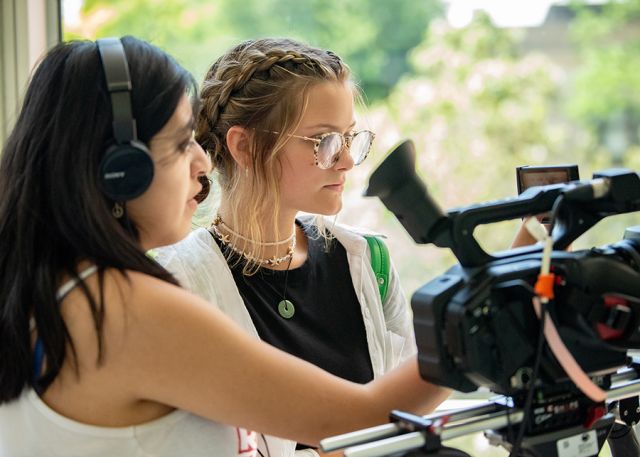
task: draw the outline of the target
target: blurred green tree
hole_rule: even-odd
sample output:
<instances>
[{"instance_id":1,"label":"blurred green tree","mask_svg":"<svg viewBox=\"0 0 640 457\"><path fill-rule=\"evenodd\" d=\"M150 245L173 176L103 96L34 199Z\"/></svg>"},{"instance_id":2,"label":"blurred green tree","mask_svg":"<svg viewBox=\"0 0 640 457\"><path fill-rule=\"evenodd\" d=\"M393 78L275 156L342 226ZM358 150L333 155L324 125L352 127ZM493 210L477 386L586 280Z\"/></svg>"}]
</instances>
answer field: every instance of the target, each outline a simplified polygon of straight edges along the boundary
<instances>
[{"instance_id":1,"label":"blurred green tree","mask_svg":"<svg viewBox=\"0 0 640 457\"><path fill-rule=\"evenodd\" d=\"M568 113L588 128L593 134L595 139L592 151L592 155L609 154L616 165L638 165L638 161L633 159L640 151L640 55L640 0L614 1L597 6L581 4L575 4L576 18L571 25L572 37L577 46L581 62L568 103Z\"/></svg>"},{"instance_id":2,"label":"blurred green tree","mask_svg":"<svg viewBox=\"0 0 640 457\"><path fill-rule=\"evenodd\" d=\"M493 26L487 14L479 14L469 26L461 29L452 28L443 21L433 23L425 40L411 52L412 72L400 80L386 101L376 106L371 116L378 123L374 127L383 143L392 144L402 137L413 138L417 149L417 169L427 183L431 193L443 208L470 204L516 194L515 167L519 165L553 163L575 160L575 156L564 153L561 147L562 135L550 122L553 106L557 98L557 82L554 78L555 69L549 60L539 55L520 55L518 37L514 32ZM426 249L418 253L404 242L393 249L412 257L412 262L399 268L407 283L418 276L423 280L442 271L442 265L453 263L451 255L444 250ZM480 226L477 234L484 248L491 252L508 248L517 229L518 221Z\"/></svg>"},{"instance_id":3,"label":"blurred green tree","mask_svg":"<svg viewBox=\"0 0 640 457\"><path fill-rule=\"evenodd\" d=\"M640 72L632 69L631 64L637 57L627 56L627 67L619 60L613 60L612 65L620 64L616 78L593 75L590 84L573 86L566 73L541 54L522 54L518 32L493 26L488 16L479 13L470 25L457 30L443 22L433 22L425 40L411 52L412 71L400 80L388 98L373 109L369 116L378 135L378 147L391 148L400 138L413 138L417 148L417 170L428 185L430 192L444 208L463 206L516 194L515 166L566 163L579 163L582 178L589 178L593 171L617 165L614 153L605 145L594 151L593 137L584 126L567 119L564 92L577 93L576 97L584 97L583 119L597 119L622 106L629 108L635 105L636 94L624 98L622 94L629 92ZM381 220L368 216L369 225L389 234L393 252L405 261L398 266L408 290L440 273L455 260L447 251L431 247L416 250L392 215L387 212ZM624 228L637 223L637 215L631 214L605 220L574 243L576 249L615 241L623 235ZM483 247L490 252L508 248L520 223L516 220L477 227L476 235ZM604 90L621 95L606 101L593 99L601 84L611 86ZM640 154L626 154L624 164L631 168L640 168ZM616 15L600 17L590 16L594 24L609 24ZM601 58L604 67L610 54L603 51ZM361 210L357 217L368 217ZM583 68L589 69L588 60Z\"/></svg>"},{"instance_id":4,"label":"blurred green tree","mask_svg":"<svg viewBox=\"0 0 640 457\"><path fill-rule=\"evenodd\" d=\"M441 1L437 0L387 0L376 2L364 0L231 0L98 0L85 0L81 11L86 23L93 27L66 31L65 38L95 38L101 36L131 34L150 40L176 56L199 78L203 77L210 64L226 49L244 39L268 36L286 36L305 41L313 45L332 49L349 63L369 100L379 100L386 96L400 77L408 70L407 52L423 39L431 20L442 13Z\"/></svg>"},{"instance_id":5,"label":"blurred green tree","mask_svg":"<svg viewBox=\"0 0 640 457\"><path fill-rule=\"evenodd\" d=\"M487 14L479 14L468 27L457 29L442 23L433 26L426 40L412 52L413 73L398 84L387 105L390 114L400 126L400 131L408 135L417 135L416 142L421 152L419 162L423 169L435 171L436 175L429 178L442 181L443 188L437 190L444 193L444 202L448 204L461 204L468 197L467 191L459 180L474 183L476 199L488 199L512 194L515 188L515 179L503 179L514 176L514 165L542 163L563 158L550 132L548 123L557 94L557 82L554 78L555 68L545 57L540 55L520 55L518 36L511 31L493 26Z\"/></svg>"}]
</instances>

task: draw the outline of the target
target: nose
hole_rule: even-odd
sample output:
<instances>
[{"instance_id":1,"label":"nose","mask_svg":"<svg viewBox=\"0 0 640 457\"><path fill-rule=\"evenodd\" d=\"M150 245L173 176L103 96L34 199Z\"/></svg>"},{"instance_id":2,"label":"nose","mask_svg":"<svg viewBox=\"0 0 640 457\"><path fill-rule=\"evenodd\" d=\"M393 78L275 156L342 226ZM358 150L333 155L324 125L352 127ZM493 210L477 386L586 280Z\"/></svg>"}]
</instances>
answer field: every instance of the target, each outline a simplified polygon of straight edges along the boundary
<instances>
[{"instance_id":1,"label":"nose","mask_svg":"<svg viewBox=\"0 0 640 457\"><path fill-rule=\"evenodd\" d=\"M195 142L195 143L192 149L193 153L192 170L193 174L197 176L206 175L212 172L212 162L210 156L203 149L199 143Z\"/></svg>"},{"instance_id":2,"label":"nose","mask_svg":"<svg viewBox=\"0 0 640 457\"><path fill-rule=\"evenodd\" d=\"M346 140L344 143L339 156L338 160L334 166L335 169L348 171L354 167L354 161L350 153L351 141Z\"/></svg>"}]
</instances>

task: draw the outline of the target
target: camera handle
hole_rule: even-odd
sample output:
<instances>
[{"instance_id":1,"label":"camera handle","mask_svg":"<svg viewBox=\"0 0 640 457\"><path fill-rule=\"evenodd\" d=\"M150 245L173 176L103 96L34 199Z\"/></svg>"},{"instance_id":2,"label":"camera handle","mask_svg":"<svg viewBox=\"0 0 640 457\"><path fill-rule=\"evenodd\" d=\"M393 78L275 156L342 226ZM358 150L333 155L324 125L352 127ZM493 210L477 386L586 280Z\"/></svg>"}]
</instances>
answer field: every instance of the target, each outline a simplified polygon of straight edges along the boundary
<instances>
[{"instance_id":1,"label":"camera handle","mask_svg":"<svg viewBox=\"0 0 640 457\"><path fill-rule=\"evenodd\" d=\"M554 224L552 232L553 250L564 250L576 239L604 218L613 215L638 211L640 207L640 178L637 173L624 169L611 169L594 173L592 180L542 186L529 188L517 197L503 199L451 210L447 213L448 227L451 243L448 247L453 251L462 266L468 267L481 266L493 260L513 257L529 250L533 252L541 250L539 246L535 246L489 254L482 249L473 235L475 229L478 225L498 222L540 213L554 209Z\"/></svg>"},{"instance_id":2,"label":"camera handle","mask_svg":"<svg viewBox=\"0 0 640 457\"><path fill-rule=\"evenodd\" d=\"M414 142L406 139L395 147L371 175L364 196L377 196L400 222L417 244L432 243L437 246L451 249L463 267L481 266L495 259L511 257L528 249L533 252L540 249L535 246L491 255L483 250L472 234L478 225L499 222L549 211L560 197L565 203L555 216L556 227L553 232L554 249L562 250L601 219L610 215L640 210L640 176L628 169L610 169L593 174L593 181L575 181L571 183L531 187L517 197L502 199L453 209L445 213L430 195L425 184L417 174L415 169L416 155Z\"/></svg>"}]
</instances>

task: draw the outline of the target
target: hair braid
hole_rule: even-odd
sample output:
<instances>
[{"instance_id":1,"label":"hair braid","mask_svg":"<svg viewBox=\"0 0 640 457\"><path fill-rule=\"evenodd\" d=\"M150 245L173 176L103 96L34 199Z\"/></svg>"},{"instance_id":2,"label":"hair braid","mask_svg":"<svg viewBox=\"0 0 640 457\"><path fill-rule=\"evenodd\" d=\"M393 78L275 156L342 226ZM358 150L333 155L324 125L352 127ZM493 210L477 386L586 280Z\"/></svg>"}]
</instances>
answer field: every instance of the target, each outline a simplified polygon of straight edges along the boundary
<instances>
[{"instance_id":1,"label":"hair braid","mask_svg":"<svg viewBox=\"0 0 640 457\"><path fill-rule=\"evenodd\" d=\"M280 66L293 74L310 75L318 72L329 75L332 69L308 55L291 50L274 49L263 52L257 51L250 46L246 46L238 55L236 61L230 64L223 64L224 56L217 60L207 73L201 91L201 115L199 116L196 137L200 144L214 158L214 163L218 163L218 156L224 143L223 139L218 133L216 125L225 108L234 94L238 94L253 77L267 81L270 77L269 71L276 66ZM327 55L339 60L338 56L327 50ZM248 58L243 62L243 54L247 54ZM294 66L302 70L295 71Z\"/></svg>"}]
</instances>

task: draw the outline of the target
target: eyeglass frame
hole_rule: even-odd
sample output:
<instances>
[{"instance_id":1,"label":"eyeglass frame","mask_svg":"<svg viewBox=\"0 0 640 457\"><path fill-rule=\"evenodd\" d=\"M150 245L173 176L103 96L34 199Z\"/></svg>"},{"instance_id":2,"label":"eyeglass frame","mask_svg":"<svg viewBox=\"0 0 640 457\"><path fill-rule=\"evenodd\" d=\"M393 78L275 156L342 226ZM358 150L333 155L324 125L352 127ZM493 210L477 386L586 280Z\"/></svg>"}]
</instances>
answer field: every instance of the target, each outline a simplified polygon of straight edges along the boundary
<instances>
[{"instance_id":1,"label":"eyeglass frame","mask_svg":"<svg viewBox=\"0 0 640 457\"><path fill-rule=\"evenodd\" d=\"M338 135L342 141L342 145L339 151L342 151L346 146L349 151L354 137L359 134L367 131L371 136L369 147L361 161L354 165L360 165L368 156L371 150L373 142L375 138L375 133L367 129L363 129L351 134L345 134L338 132L328 132L321 134L315 138L292 134L287 134L287 136L313 142L314 144L314 165L321 169L328 169L334 166L340 160L341 153L335 154L335 159L329 167L324 168L320 166L318 158L319 147L323 139L331 135ZM276 134L281 134L281 132L275 131L269 131L269 133Z\"/></svg>"}]
</instances>

